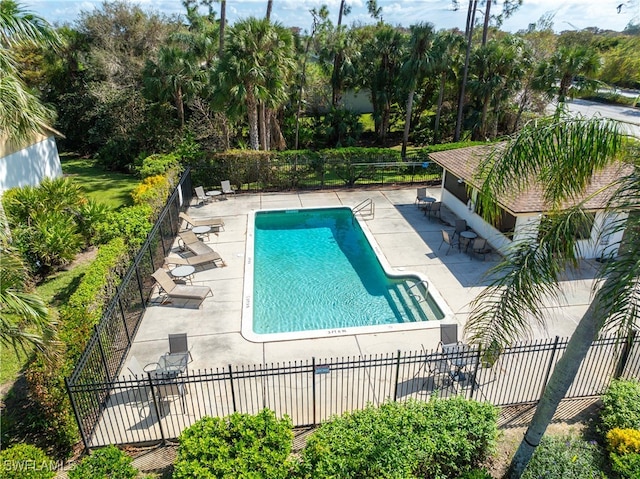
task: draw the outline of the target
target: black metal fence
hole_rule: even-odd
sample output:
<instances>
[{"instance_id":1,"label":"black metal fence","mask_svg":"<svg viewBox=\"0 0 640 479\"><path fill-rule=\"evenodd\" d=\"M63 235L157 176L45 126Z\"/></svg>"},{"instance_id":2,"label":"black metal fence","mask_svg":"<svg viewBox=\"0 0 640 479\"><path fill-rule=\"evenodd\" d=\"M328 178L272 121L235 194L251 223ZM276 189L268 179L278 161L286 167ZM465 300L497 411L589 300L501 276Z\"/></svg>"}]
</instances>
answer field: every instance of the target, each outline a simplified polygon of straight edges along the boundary
<instances>
[{"instance_id":1,"label":"black metal fence","mask_svg":"<svg viewBox=\"0 0 640 479\"><path fill-rule=\"evenodd\" d=\"M403 160L397 155L381 155L377 157L368 153L361 158L326 158L321 155L289 155L283 156L247 155L223 157L212 160L204 160L193 166L193 181L206 187L219 185L220 180L230 180L234 187L244 191L273 191L329 188L374 186L379 187L400 184L410 184L441 181L443 168L429 160L427 153L411 153Z\"/></svg>"},{"instance_id":2,"label":"black metal fence","mask_svg":"<svg viewBox=\"0 0 640 479\"><path fill-rule=\"evenodd\" d=\"M180 226L179 212L186 210L193 196L190 171L186 170L157 220L154 226L126 272L114 296L109 302L70 378L66 379L68 391L76 384L107 384L114 380L121 368L143 316L154 285L150 275L164 263L164 259L170 251ZM105 404L109 397L109 391L99 386L81 397L71 394L70 396L80 428L83 432L94 428L101 416Z\"/></svg>"},{"instance_id":3,"label":"black metal fence","mask_svg":"<svg viewBox=\"0 0 640 479\"><path fill-rule=\"evenodd\" d=\"M452 356L439 351L410 352L353 358L337 358L255 366L229 366L203 371L188 371L174 377L160 377L151 373L143 377L128 377L82 376L69 383L68 387L86 447L96 447L111 444L153 443L177 438L182 430L204 416L225 416L234 412L255 413L268 407L280 415L288 415L296 426L316 425L336 415L389 401L458 395L490 402L498 407L537 403L558 360L566 349L568 340L557 338L517 344L506 349L492 365L484 362L480 349L471 349ZM593 343L566 396L572 399L601 395L613 377L636 378L640 376L640 339L635 334L627 338L605 337Z\"/></svg>"}]
</instances>

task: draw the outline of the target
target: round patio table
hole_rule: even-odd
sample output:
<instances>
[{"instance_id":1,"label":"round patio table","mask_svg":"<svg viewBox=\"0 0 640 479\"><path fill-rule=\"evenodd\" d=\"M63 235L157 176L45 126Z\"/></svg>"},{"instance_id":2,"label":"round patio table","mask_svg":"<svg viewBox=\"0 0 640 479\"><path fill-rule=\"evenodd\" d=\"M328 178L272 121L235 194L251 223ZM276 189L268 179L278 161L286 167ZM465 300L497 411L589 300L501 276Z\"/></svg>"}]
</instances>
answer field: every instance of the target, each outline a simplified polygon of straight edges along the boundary
<instances>
[{"instance_id":1,"label":"round patio table","mask_svg":"<svg viewBox=\"0 0 640 479\"><path fill-rule=\"evenodd\" d=\"M192 277L195 272L195 267L188 265L183 265L175 268L170 271L171 275L175 278L184 280L185 282L188 281L192 284Z\"/></svg>"},{"instance_id":2,"label":"round patio table","mask_svg":"<svg viewBox=\"0 0 640 479\"><path fill-rule=\"evenodd\" d=\"M209 234L211 230L211 226L205 226L196 226L192 228L193 233L199 238L201 239L202 236L206 235L208 240L209 238Z\"/></svg>"}]
</instances>

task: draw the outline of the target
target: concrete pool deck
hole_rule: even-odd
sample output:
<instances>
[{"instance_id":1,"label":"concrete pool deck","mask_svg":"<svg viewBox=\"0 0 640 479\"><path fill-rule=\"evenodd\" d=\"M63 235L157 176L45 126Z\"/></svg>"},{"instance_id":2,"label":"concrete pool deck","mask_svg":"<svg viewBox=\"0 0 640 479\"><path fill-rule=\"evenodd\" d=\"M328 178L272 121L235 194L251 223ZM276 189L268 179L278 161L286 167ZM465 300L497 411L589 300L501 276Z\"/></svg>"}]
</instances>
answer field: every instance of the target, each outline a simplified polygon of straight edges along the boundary
<instances>
[{"instance_id":1,"label":"concrete pool deck","mask_svg":"<svg viewBox=\"0 0 640 479\"><path fill-rule=\"evenodd\" d=\"M338 190L279 193L235 194L226 199L188 208L188 213L195 218L219 216L225 220L225 230L204 240L224 257L227 266L222 268L197 269L192 283L210 286L215 294L206 299L198 310L191 305L150 305L147 309L131 348L123 371L132 355L142 364L154 362L168 350L168 333L187 333L193 360L189 365L189 371L237 365L269 364L316 358L339 358L436 348L440 339L440 327L417 330L258 343L247 341L241 334L245 245L249 210L333 206L354 206L371 197L375 205L375 216L365 222L391 266L397 269L420 272L429 277L454 314L461 335L470 310L469 304L488 283L484 275L500 259L496 253L487 257L485 262L454 249L446 256L447 246L440 248L442 228L452 231L453 215L445 209L440 220L436 218L428 219L415 205L416 187L406 188ZM563 284L565 304L550 303L548 331L533 326L534 338L570 335L589 304L594 265L586 260L576 278ZM439 188L430 188L428 194L439 197Z\"/></svg>"}]
</instances>

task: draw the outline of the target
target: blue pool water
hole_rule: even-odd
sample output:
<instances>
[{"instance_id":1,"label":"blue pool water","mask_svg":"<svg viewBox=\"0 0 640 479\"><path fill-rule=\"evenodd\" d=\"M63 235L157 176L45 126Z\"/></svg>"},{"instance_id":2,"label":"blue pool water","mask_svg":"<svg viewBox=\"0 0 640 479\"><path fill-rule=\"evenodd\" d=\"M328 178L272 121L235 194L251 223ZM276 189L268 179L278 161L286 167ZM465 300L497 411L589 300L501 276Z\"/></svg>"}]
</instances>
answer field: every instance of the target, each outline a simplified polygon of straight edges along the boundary
<instances>
[{"instance_id":1,"label":"blue pool water","mask_svg":"<svg viewBox=\"0 0 640 479\"><path fill-rule=\"evenodd\" d=\"M253 332L259 334L391 324L441 319L443 315L431 299L422 304L428 304L427 308L416 302L409 293L418 291L413 286L418 281L417 277L390 278L386 275L365 235L349 208L328 208L287 211L256 212L255 221L253 310Z\"/></svg>"}]
</instances>

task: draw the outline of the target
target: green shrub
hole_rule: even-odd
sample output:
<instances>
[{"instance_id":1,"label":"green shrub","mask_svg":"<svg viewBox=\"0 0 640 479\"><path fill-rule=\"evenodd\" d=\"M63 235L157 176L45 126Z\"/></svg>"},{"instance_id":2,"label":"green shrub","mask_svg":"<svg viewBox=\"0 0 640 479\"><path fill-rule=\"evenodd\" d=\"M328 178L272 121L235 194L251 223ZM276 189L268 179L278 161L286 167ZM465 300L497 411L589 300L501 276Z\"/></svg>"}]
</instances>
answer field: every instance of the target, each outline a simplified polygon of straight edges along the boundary
<instances>
[{"instance_id":1,"label":"green shrub","mask_svg":"<svg viewBox=\"0 0 640 479\"><path fill-rule=\"evenodd\" d=\"M614 380L602 397L602 401L603 405L600 412L600 431L604 436L610 430L614 428L631 429L640 429L640 381L631 379L633 380Z\"/></svg>"},{"instance_id":2,"label":"green shrub","mask_svg":"<svg viewBox=\"0 0 640 479\"><path fill-rule=\"evenodd\" d=\"M55 477L55 471L57 464L48 457L43 451L36 447L28 444L18 444L7 448L0 452L0 479L49 479Z\"/></svg>"},{"instance_id":3,"label":"green shrub","mask_svg":"<svg viewBox=\"0 0 640 479\"><path fill-rule=\"evenodd\" d=\"M607 478L602 471L603 456L601 450L596 444L572 437L560 437L544 436L523 474L521 479L537 479L542 477L549 479L586 479Z\"/></svg>"},{"instance_id":4,"label":"green shrub","mask_svg":"<svg viewBox=\"0 0 640 479\"><path fill-rule=\"evenodd\" d=\"M148 205L136 205L138 206L127 207L107 214L105 220L96 225L96 234L97 238L100 243L105 243L117 238L122 238L126 241L130 248L137 248L143 243L154 225L150 219L153 213L152 208Z\"/></svg>"},{"instance_id":5,"label":"green shrub","mask_svg":"<svg viewBox=\"0 0 640 479\"><path fill-rule=\"evenodd\" d=\"M293 443L292 425L289 418L277 419L272 411L265 409L256 415L235 413L226 418L217 418L205 417L183 431L179 439L180 443L173 475L173 479L242 478L265 478L274 479L290 477L291 464L289 458Z\"/></svg>"},{"instance_id":6,"label":"green shrub","mask_svg":"<svg viewBox=\"0 0 640 479\"><path fill-rule=\"evenodd\" d=\"M434 479L455 478L479 465L494 449L497 430L497 410L491 405L457 397L449 399L432 399L427 402L386 403L378 408L370 406L363 410L345 414L324 424L309 437L299 465L299 472L302 477L311 478L357 477L362 478L421 478Z\"/></svg>"},{"instance_id":7,"label":"green shrub","mask_svg":"<svg viewBox=\"0 0 640 479\"><path fill-rule=\"evenodd\" d=\"M154 154L143 159L141 164L136 169L143 180L144 179L153 176L165 174L169 169L176 168L179 166L179 157L175 154L168 154L164 155L160 154Z\"/></svg>"},{"instance_id":8,"label":"green shrub","mask_svg":"<svg viewBox=\"0 0 640 479\"><path fill-rule=\"evenodd\" d=\"M610 453L611 466L613 471L619 474L622 478L631 479L640 479L640 453L619 454L615 453Z\"/></svg>"},{"instance_id":9,"label":"green shrub","mask_svg":"<svg viewBox=\"0 0 640 479\"><path fill-rule=\"evenodd\" d=\"M78 225L70 215L57 211L44 211L33 219L33 223L29 251L36 259L40 266L49 268L66 264L72 261L81 250L84 243L82 236L78 232Z\"/></svg>"},{"instance_id":10,"label":"green shrub","mask_svg":"<svg viewBox=\"0 0 640 479\"><path fill-rule=\"evenodd\" d=\"M457 478L459 479L493 479L492 475L484 468L474 469L464 473Z\"/></svg>"},{"instance_id":11,"label":"green shrub","mask_svg":"<svg viewBox=\"0 0 640 479\"><path fill-rule=\"evenodd\" d=\"M69 479L105 479L109 478L120 479L135 479L139 471L131 465L132 461L131 457L114 446L110 446L96 451L89 456L84 458L79 464L69 471L68 475Z\"/></svg>"},{"instance_id":12,"label":"green shrub","mask_svg":"<svg viewBox=\"0 0 640 479\"><path fill-rule=\"evenodd\" d=\"M70 375L78 358L84 349L93 331L93 326L100 320L106 301L111 298L128 264L128 253L123 240L118 237L106 245L101 246L95 259L87 270L75 292L71 296L59 313L59 337L61 341L61 350L54 358L38 353L26 371L26 376L31 394L41 409L38 416L42 433L47 435L52 448L60 455L68 454L80 437L64 384L64 377Z\"/></svg>"},{"instance_id":13,"label":"green shrub","mask_svg":"<svg viewBox=\"0 0 640 479\"><path fill-rule=\"evenodd\" d=\"M97 225L105 220L110 210L108 206L104 203L100 203L91 199L81 205L78 212L78 222L79 232L83 237L86 244L97 244L96 237L97 229Z\"/></svg>"}]
</instances>

